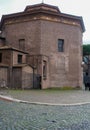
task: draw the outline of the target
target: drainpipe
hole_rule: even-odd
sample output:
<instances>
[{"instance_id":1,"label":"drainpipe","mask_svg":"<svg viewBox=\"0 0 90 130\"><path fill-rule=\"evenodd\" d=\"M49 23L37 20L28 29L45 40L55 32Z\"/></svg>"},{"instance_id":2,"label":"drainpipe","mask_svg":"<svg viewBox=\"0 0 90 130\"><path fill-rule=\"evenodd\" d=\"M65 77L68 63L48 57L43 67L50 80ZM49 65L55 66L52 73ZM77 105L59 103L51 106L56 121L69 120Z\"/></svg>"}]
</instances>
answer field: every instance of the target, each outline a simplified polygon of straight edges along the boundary
<instances>
[{"instance_id":1,"label":"drainpipe","mask_svg":"<svg viewBox=\"0 0 90 130\"><path fill-rule=\"evenodd\" d=\"M34 68L35 70L34 65L34 55L33 58L33 90L35 85L34 83L34 79L35 77L34 76L35 72Z\"/></svg>"},{"instance_id":2,"label":"drainpipe","mask_svg":"<svg viewBox=\"0 0 90 130\"><path fill-rule=\"evenodd\" d=\"M10 74L9 75L10 80L9 78L10 83L8 84L10 84L10 88L12 88L13 78L12 72L13 64L13 51L11 49L11 61L9 69Z\"/></svg>"}]
</instances>

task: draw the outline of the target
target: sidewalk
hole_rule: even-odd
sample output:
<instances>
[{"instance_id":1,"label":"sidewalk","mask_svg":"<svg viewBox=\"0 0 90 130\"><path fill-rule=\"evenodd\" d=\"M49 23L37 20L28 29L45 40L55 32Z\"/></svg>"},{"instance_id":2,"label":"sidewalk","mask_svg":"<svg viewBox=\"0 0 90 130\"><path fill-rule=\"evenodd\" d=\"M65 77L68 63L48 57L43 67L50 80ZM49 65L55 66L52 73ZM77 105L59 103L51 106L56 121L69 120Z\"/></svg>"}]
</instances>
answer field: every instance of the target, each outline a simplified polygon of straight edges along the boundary
<instances>
[{"instance_id":1,"label":"sidewalk","mask_svg":"<svg viewBox=\"0 0 90 130\"><path fill-rule=\"evenodd\" d=\"M74 105L85 104L90 103L90 91L86 90L88 91L82 90L64 90L66 91L58 90L27 90L29 91L25 90L9 90L8 93L4 93L0 95L0 98L5 99L10 101L14 101L27 103L40 104L55 105Z\"/></svg>"}]
</instances>

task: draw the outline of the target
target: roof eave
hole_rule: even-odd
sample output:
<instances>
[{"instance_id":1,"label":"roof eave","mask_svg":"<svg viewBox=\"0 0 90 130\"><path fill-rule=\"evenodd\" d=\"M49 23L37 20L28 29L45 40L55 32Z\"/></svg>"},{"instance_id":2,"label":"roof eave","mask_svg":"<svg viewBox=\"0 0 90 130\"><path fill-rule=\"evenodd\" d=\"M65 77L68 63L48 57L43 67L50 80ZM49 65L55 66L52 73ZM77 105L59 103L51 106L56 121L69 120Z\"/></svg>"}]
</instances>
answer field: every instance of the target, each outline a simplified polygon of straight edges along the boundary
<instances>
[{"instance_id":1,"label":"roof eave","mask_svg":"<svg viewBox=\"0 0 90 130\"><path fill-rule=\"evenodd\" d=\"M75 20L79 20L81 25L82 31L83 32L85 32L85 28L84 24L83 19L81 16L77 16L63 13L60 12L56 13L43 10L38 10L30 12L26 11L25 13L26 8L30 7L28 6L27 6L23 12L16 13L7 15L3 15L0 23L0 30L2 30L2 27L5 19L16 17L18 17L26 15L30 15L40 13L45 13L57 16L61 17L60 16L71 19ZM55 8L59 9L57 8L59 7L54 6L50 6L52 7ZM38 4L36 5L32 5L31 7L38 6ZM49 6L50 5L44 4L45 6ZM39 5L40 5L40 4L39 3Z\"/></svg>"}]
</instances>

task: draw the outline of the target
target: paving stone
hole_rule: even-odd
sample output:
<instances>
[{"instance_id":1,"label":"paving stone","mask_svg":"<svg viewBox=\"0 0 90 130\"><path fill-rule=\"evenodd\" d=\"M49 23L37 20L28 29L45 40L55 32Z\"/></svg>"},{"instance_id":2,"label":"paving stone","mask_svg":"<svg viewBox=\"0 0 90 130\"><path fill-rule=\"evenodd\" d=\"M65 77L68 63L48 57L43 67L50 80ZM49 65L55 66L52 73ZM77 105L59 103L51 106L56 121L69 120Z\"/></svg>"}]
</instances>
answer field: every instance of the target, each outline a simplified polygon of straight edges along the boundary
<instances>
[{"instance_id":1,"label":"paving stone","mask_svg":"<svg viewBox=\"0 0 90 130\"><path fill-rule=\"evenodd\" d=\"M71 106L57 106L39 105L27 104L11 102L4 101L0 100L0 130L89 130L90 128L90 104L83 105Z\"/></svg>"}]
</instances>

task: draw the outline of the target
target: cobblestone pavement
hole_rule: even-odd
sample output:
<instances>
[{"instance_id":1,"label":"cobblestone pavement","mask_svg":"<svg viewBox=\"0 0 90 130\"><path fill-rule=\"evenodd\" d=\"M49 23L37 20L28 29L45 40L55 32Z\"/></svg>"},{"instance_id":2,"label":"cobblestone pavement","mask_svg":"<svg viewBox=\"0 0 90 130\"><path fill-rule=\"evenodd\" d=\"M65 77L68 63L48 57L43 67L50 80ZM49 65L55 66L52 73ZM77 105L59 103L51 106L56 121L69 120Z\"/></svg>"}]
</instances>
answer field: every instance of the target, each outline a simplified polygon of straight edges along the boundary
<instances>
[{"instance_id":1,"label":"cobblestone pavement","mask_svg":"<svg viewBox=\"0 0 90 130\"><path fill-rule=\"evenodd\" d=\"M82 105L78 105L72 106L74 105L68 106L63 106L41 105L28 104L13 102L4 101L0 99L0 130L90 130L90 104Z\"/></svg>"},{"instance_id":2,"label":"cobblestone pavement","mask_svg":"<svg viewBox=\"0 0 90 130\"><path fill-rule=\"evenodd\" d=\"M8 93L1 93L3 94L11 96L18 99L27 101L32 102L42 102L40 103L43 105L35 104L31 104L33 103L28 104L15 102L10 102L0 99L0 130L90 130L90 92L88 91L79 90L79 91L73 90L75 91L59 91L61 92L55 91L8 91ZM50 103L53 105L48 105L42 104L43 103ZM62 105L65 104L67 105ZM79 102L79 106L78 104Z\"/></svg>"}]
</instances>

